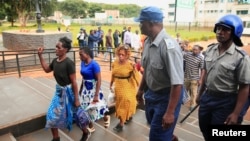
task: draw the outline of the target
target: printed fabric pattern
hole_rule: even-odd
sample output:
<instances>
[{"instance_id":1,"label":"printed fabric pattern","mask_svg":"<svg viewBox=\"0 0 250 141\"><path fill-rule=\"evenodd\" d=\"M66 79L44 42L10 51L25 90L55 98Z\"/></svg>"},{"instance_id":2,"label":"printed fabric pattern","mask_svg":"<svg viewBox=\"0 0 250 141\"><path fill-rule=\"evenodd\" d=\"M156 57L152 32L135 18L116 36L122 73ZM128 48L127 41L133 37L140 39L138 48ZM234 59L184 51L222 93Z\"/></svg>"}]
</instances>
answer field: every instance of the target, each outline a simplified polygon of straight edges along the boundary
<instances>
[{"instance_id":1,"label":"printed fabric pattern","mask_svg":"<svg viewBox=\"0 0 250 141\"><path fill-rule=\"evenodd\" d=\"M107 102L103 94L102 90L99 91L99 102L95 103L92 103L95 93L96 87L96 83L95 79L89 80L84 80L83 78L83 86L82 90L80 94L80 99L81 107L87 111L91 120L92 121L96 121L100 119L101 118L103 118L105 113L109 111L108 109Z\"/></svg>"},{"instance_id":2,"label":"printed fabric pattern","mask_svg":"<svg viewBox=\"0 0 250 141\"><path fill-rule=\"evenodd\" d=\"M56 87L56 90L54 96L48 109L48 111L46 117L46 124L45 128L58 128L63 129L67 128L70 131L72 129L73 117L73 113L74 95L70 84L64 87L60 86L57 83Z\"/></svg>"}]
</instances>

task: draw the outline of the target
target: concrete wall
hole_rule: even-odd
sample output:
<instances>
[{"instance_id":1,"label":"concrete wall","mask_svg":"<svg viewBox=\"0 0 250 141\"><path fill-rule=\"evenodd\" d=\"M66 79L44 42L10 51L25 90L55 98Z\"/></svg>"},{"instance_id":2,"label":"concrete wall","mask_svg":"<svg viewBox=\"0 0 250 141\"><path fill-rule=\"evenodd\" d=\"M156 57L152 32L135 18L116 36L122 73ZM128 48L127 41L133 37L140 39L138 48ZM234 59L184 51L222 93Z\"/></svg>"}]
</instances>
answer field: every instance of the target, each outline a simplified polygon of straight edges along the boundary
<instances>
[{"instance_id":1,"label":"concrete wall","mask_svg":"<svg viewBox=\"0 0 250 141\"><path fill-rule=\"evenodd\" d=\"M44 47L47 49L51 49L55 48L55 46L59 39L60 38L65 36L71 39L72 39L72 34L69 32L58 32L46 31L43 33L37 33L34 31L25 32L15 31L4 31L3 33L2 31L3 45L4 47L11 50L17 50L32 49L36 49L39 47Z\"/></svg>"}]
</instances>

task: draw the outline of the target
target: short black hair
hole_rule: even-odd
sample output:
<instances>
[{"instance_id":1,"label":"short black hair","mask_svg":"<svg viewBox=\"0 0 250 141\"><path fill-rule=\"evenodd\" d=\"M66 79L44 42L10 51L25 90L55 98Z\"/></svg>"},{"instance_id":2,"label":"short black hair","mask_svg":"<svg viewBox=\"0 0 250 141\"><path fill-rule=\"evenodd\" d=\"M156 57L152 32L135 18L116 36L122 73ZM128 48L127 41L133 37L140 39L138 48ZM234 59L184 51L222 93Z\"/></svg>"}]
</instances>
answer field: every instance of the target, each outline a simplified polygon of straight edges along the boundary
<instances>
[{"instance_id":1,"label":"short black hair","mask_svg":"<svg viewBox=\"0 0 250 141\"><path fill-rule=\"evenodd\" d=\"M83 47L79 50L82 50L85 54L89 55L93 60L93 51L88 47Z\"/></svg>"}]
</instances>

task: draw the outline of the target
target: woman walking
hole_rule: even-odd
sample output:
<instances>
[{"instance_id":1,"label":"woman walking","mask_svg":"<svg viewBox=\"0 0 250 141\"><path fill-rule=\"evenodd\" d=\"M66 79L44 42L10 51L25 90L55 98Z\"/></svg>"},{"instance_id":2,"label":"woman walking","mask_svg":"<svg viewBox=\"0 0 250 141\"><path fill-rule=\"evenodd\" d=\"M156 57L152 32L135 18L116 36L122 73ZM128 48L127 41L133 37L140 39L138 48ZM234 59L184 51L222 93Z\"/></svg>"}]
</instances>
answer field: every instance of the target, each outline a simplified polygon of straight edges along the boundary
<instances>
[{"instance_id":1,"label":"woman walking","mask_svg":"<svg viewBox=\"0 0 250 141\"><path fill-rule=\"evenodd\" d=\"M53 137L52 141L61 141L58 132L58 128L62 129L66 128L71 131L73 120L73 110L80 106L76 77L75 64L71 59L66 56L66 54L71 48L71 40L66 37L61 37L56 45L56 56L48 66L42 55L44 50L42 47L38 48L38 54L42 68L47 73L53 71L54 77L57 83L56 86L55 94L52 100L47 113L46 120L46 129L50 128L52 133ZM80 141L85 141L91 136L87 128L82 129L83 133L82 137Z\"/></svg>"},{"instance_id":2,"label":"woman walking","mask_svg":"<svg viewBox=\"0 0 250 141\"><path fill-rule=\"evenodd\" d=\"M130 46L122 45L117 48L116 53L118 59L115 60L112 64L112 73L110 85L110 89L112 90L113 83L114 85L114 90L116 101L115 107L116 111L116 117L121 121L112 129L118 132L119 132L123 130L123 125L130 122L132 119L132 115L135 114L136 110L137 103L136 98L136 93L139 82L139 74L137 70L135 69L134 65L129 59L131 53L129 47Z\"/></svg>"},{"instance_id":3,"label":"woman walking","mask_svg":"<svg viewBox=\"0 0 250 141\"><path fill-rule=\"evenodd\" d=\"M104 119L104 125L107 129L108 128L110 123L110 117L111 116L107 115L108 110L107 103L101 90L101 72L99 64L94 60L92 59L93 55L91 49L87 47L84 47L80 49L79 53L81 61L80 72L82 76L82 83L80 87L80 93L79 91L80 97L80 101L82 108L86 109L88 112L92 121L94 121L98 120L102 118ZM94 133L95 129L93 126L93 123L91 122L89 126L89 131Z\"/></svg>"}]
</instances>

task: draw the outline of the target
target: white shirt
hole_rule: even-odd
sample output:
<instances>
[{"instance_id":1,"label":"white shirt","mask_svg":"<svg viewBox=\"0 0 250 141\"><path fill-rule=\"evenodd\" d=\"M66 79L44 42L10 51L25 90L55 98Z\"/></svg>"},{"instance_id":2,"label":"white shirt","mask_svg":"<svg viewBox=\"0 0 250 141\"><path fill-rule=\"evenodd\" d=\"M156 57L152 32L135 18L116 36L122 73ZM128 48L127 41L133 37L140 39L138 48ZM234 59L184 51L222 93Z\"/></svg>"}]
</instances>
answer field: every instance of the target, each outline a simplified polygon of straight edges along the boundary
<instances>
[{"instance_id":1,"label":"white shirt","mask_svg":"<svg viewBox=\"0 0 250 141\"><path fill-rule=\"evenodd\" d=\"M140 35L138 34L132 34L132 40L131 45L137 52L138 50L141 46L141 42Z\"/></svg>"},{"instance_id":2,"label":"white shirt","mask_svg":"<svg viewBox=\"0 0 250 141\"><path fill-rule=\"evenodd\" d=\"M125 43L130 44L131 44L132 40L132 33L130 31L126 31L124 34L124 44L127 44Z\"/></svg>"}]
</instances>

